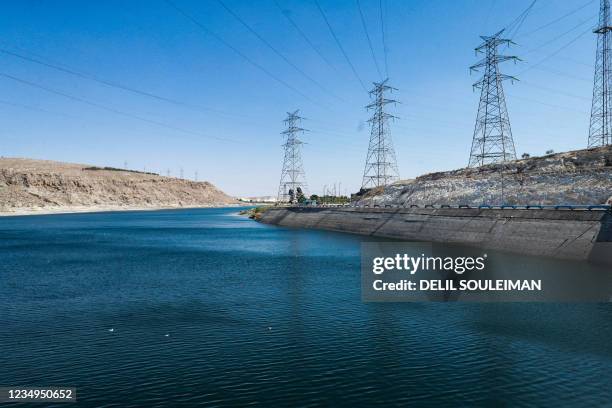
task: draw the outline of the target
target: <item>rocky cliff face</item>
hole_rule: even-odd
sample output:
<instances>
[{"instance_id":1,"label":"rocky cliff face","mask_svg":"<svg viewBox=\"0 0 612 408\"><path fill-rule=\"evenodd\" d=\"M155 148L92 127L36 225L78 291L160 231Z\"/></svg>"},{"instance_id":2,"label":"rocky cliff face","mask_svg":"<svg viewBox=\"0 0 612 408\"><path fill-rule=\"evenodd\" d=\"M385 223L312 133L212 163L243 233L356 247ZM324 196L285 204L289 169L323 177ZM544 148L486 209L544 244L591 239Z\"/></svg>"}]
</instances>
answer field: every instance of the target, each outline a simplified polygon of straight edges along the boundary
<instances>
[{"instance_id":1,"label":"rocky cliff face","mask_svg":"<svg viewBox=\"0 0 612 408\"><path fill-rule=\"evenodd\" d=\"M451 205L512 204L522 205L531 204L553 205L566 204L597 204L612 203L612 145L600 148L574 151L509 162L504 165L489 165L477 168L470 168L424 175L412 180L404 180L382 189L373 190L366 194L358 203L362 204L425 205L429 204L438 205L447 204Z\"/></svg>"},{"instance_id":2,"label":"rocky cliff face","mask_svg":"<svg viewBox=\"0 0 612 408\"><path fill-rule=\"evenodd\" d=\"M0 158L0 211L5 213L44 210L69 211L73 209L83 210L92 209L170 208L212 206L235 204L235 200L224 193L208 182L198 182L137 172L97 168L84 165L35 160Z\"/></svg>"}]
</instances>

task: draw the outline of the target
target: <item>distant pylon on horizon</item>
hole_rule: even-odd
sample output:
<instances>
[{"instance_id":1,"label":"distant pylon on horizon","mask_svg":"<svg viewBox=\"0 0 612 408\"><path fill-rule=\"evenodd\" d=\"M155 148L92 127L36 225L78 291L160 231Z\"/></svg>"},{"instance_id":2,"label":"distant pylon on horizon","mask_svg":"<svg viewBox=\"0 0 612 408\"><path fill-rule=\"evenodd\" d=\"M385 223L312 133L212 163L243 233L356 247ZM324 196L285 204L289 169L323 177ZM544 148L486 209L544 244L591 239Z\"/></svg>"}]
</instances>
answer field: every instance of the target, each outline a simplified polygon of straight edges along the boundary
<instances>
[{"instance_id":1,"label":"distant pylon on horizon","mask_svg":"<svg viewBox=\"0 0 612 408\"><path fill-rule=\"evenodd\" d=\"M515 56L507 56L498 54L498 47L503 44L509 45L514 43L509 39L500 38L504 29L491 36L480 36L484 42L475 49L476 54L484 53L484 58L476 64L470 67L470 71L475 71L484 67L483 77L472 86L481 90L481 93L468 166L475 167L493 163L500 163L516 159L516 154L505 98L502 82L507 79L516 80L516 78L500 73L498 64L510 60L516 61L520 59Z\"/></svg>"},{"instance_id":2,"label":"distant pylon on horizon","mask_svg":"<svg viewBox=\"0 0 612 408\"><path fill-rule=\"evenodd\" d=\"M281 133L286 137L284 145L284 156L279 187L277 200L280 202L296 202L301 194L306 197L307 187L301 154L301 146L303 143L298 136L307 130L300 127L300 123L304 118L298 115L299 110L292 112L287 112L287 117L284 121L288 128Z\"/></svg>"},{"instance_id":3,"label":"distant pylon on horizon","mask_svg":"<svg viewBox=\"0 0 612 408\"><path fill-rule=\"evenodd\" d=\"M389 126L389 119L395 119L396 117L384 111L385 106L392 103L394 104L398 101L385 98L385 92L391 92L397 89L387 85L388 78L381 82L374 82L374 88L369 92L370 96L374 99L372 103L366 106L367 110L373 109L373 115L368 121L371 125L371 133L362 182L362 189L373 188L388 185L395 181L399 180L399 172Z\"/></svg>"},{"instance_id":4,"label":"distant pylon on horizon","mask_svg":"<svg viewBox=\"0 0 612 408\"><path fill-rule=\"evenodd\" d=\"M612 144L612 114L611 105L612 77L610 70L612 69L612 55L610 47L610 33L612 29L610 25L610 7L609 0L601 0L600 5L599 22L598 26L594 31L597 36L597 45L592 104L589 131L588 148L608 145Z\"/></svg>"}]
</instances>

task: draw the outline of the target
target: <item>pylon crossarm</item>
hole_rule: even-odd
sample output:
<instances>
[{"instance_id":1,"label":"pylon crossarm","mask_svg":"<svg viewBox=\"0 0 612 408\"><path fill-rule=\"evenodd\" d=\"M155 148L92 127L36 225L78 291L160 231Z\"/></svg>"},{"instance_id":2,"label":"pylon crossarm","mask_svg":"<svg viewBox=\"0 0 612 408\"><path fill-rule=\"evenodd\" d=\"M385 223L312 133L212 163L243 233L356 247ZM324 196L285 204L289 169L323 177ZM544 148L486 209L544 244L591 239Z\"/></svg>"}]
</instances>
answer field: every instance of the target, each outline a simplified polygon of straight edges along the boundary
<instances>
[{"instance_id":1,"label":"pylon crossarm","mask_svg":"<svg viewBox=\"0 0 612 408\"><path fill-rule=\"evenodd\" d=\"M509 60L513 60L514 62L521 61L523 61L521 59L516 56L496 55L494 57L494 62L499 63L501 63Z\"/></svg>"},{"instance_id":2,"label":"pylon crossarm","mask_svg":"<svg viewBox=\"0 0 612 408\"><path fill-rule=\"evenodd\" d=\"M612 27L610 26L603 26L605 27L600 27L596 28L593 32L597 34L604 34L610 31L612 31Z\"/></svg>"}]
</instances>

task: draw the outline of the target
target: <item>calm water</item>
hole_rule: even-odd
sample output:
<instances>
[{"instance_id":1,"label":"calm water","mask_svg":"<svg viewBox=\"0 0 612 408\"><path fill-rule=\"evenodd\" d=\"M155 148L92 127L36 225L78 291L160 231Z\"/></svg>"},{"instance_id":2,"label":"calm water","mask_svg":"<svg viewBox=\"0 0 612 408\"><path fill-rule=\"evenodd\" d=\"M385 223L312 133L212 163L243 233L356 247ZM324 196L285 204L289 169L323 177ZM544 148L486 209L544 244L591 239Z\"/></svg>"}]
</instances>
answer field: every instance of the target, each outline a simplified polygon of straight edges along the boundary
<instances>
[{"instance_id":1,"label":"calm water","mask_svg":"<svg viewBox=\"0 0 612 408\"><path fill-rule=\"evenodd\" d=\"M360 292L359 251L361 237L265 226L235 215L236 209L205 209L199 210L37 216L0 218L0 386L64 385L78 387L79 406L245 406L377 406L402 405L517 406L612 406L612 305L458 304L361 303Z\"/></svg>"}]
</instances>

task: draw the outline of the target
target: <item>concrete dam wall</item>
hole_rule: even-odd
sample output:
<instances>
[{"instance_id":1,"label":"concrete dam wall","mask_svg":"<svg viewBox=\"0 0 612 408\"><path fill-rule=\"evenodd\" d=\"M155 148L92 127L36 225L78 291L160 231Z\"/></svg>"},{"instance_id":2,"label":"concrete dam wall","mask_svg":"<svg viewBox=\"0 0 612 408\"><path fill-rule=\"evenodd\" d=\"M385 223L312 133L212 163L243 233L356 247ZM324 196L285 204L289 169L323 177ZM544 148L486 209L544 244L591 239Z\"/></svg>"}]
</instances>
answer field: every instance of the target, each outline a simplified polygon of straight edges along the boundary
<instances>
[{"instance_id":1,"label":"concrete dam wall","mask_svg":"<svg viewBox=\"0 0 612 408\"><path fill-rule=\"evenodd\" d=\"M466 245L532 255L610 263L609 259L612 253L612 212L603 210L508 209L468 208L359 208L351 207L331 208L309 207L270 208L263 213L259 221L264 223L290 227L319 229L410 241L417 241Z\"/></svg>"}]
</instances>

